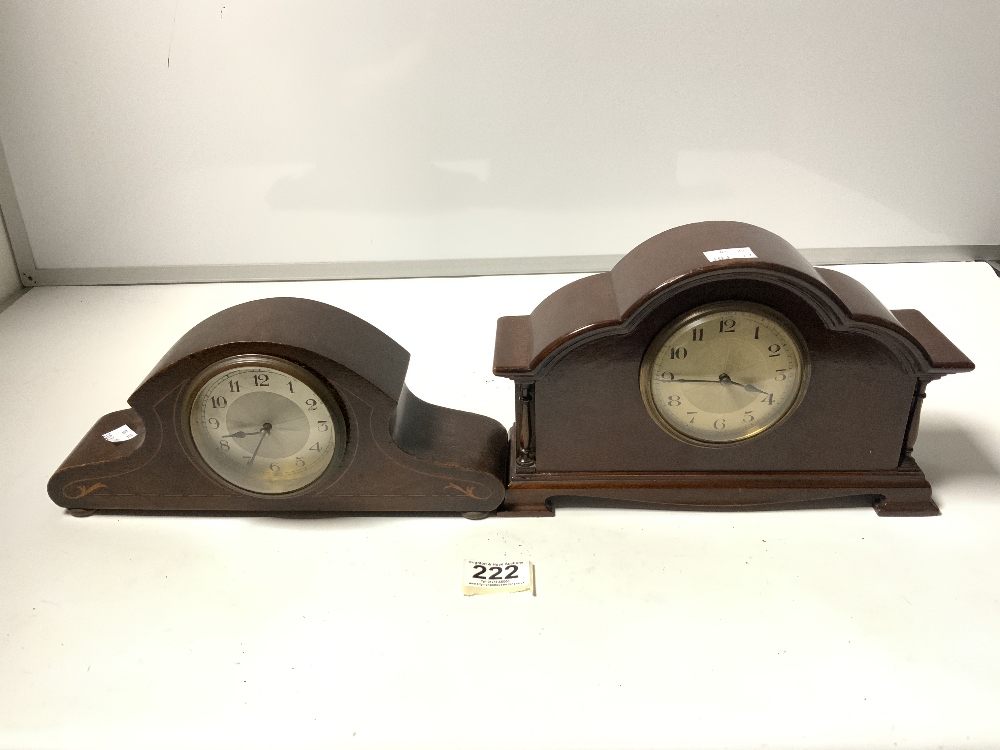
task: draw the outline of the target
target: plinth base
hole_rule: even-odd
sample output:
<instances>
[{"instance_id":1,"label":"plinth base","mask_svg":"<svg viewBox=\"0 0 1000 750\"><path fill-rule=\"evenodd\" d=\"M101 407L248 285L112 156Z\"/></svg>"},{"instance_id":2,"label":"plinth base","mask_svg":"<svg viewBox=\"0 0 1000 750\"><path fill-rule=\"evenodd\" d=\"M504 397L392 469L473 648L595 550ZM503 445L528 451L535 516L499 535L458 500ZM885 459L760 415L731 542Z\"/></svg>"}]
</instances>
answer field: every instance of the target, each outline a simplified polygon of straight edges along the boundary
<instances>
[{"instance_id":1,"label":"plinth base","mask_svg":"<svg viewBox=\"0 0 1000 750\"><path fill-rule=\"evenodd\" d=\"M941 514L931 497L931 487L913 459L907 459L897 470L841 472L665 473L650 474L546 473L519 475L513 472L503 503L497 511L498 516L554 516L552 501L559 498L585 498L600 505L703 510L761 510L802 506L821 501L860 496L870 496L875 511L881 516L931 516Z\"/></svg>"}]
</instances>

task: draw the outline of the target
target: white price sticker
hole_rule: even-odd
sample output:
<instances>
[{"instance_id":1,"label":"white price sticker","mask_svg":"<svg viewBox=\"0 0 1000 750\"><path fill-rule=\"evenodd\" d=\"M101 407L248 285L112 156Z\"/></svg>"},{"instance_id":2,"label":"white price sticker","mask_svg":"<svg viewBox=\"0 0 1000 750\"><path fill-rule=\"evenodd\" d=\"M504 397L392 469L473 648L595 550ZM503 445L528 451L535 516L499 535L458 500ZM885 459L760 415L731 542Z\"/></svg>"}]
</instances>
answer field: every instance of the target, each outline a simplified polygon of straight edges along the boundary
<instances>
[{"instance_id":1,"label":"white price sticker","mask_svg":"<svg viewBox=\"0 0 1000 750\"><path fill-rule=\"evenodd\" d=\"M463 565L462 592L464 596L498 593L509 593L529 591L534 595L534 566L528 561L487 562L476 560L464 560Z\"/></svg>"},{"instance_id":2,"label":"white price sticker","mask_svg":"<svg viewBox=\"0 0 1000 750\"><path fill-rule=\"evenodd\" d=\"M722 249L711 251L706 251L703 253L710 262L714 262L722 260L740 258L757 258L750 247L742 247L740 248L734 248Z\"/></svg>"},{"instance_id":3,"label":"white price sticker","mask_svg":"<svg viewBox=\"0 0 1000 750\"><path fill-rule=\"evenodd\" d=\"M122 425L121 427L103 434L102 437L109 442L115 443L122 442L135 438L139 434L132 430L126 425Z\"/></svg>"}]
</instances>

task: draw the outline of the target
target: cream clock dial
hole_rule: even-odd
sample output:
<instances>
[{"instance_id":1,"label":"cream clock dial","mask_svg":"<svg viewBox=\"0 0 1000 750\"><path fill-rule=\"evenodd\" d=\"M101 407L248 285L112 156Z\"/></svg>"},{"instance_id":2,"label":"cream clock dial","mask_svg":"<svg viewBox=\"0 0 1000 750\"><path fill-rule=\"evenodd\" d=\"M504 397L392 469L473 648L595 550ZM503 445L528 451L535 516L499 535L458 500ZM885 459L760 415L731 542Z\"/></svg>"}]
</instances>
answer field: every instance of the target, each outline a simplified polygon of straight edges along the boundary
<instances>
[{"instance_id":1,"label":"cream clock dial","mask_svg":"<svg viewBox=\"0 0 1000 750\"><path fill-rule=\"evenodd\" d=\"M196 379L188 400L190 436L195 450L210 470L226 481L243 490L265 494L287 493L302 489L320 477L341 452L345 438L344 420L337 404L318 380L301 367L279 358L249 355L227 359L215 364Z\"/></svg>"},{"instance_id":2,"label":"cream clock dial","mask_svg":"<svg viewBox=\"0 0 1000 750\"><path fill-rule=\"evenodd\" d=\"M640 388L649 414L660 427L675 437L695 444L712 445L731 443L753 437L773 428L793 412L806 392L809 370L805 346L795 327L780 314L761 305L732 301L701 307L668 326L651 344L644 357L640 371Z\"/></svg>"}]
</instances>

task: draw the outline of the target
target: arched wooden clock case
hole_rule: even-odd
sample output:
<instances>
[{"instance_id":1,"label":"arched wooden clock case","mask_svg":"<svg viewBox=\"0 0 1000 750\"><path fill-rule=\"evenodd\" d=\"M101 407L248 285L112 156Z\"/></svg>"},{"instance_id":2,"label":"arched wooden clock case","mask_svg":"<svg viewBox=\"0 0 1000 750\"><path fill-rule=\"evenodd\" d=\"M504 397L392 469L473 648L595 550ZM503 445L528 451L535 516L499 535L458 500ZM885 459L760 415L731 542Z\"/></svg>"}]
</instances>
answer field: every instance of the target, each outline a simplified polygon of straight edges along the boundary
<instances>
[{"instance_id":1,"label":"arched wooden clock case","mask_svg":"<svg viewBox=\"0 0 1000 750\"><path fill-rule=\"evenodd\" d=\"M47 488L54 503L78 512L101 510L205 511L221 512L440 511L480 514L493 510L503 501L507 448L506 429L493 419L425 403L412 394L403 383L410 355L381 331L343 310L307 299L277 298L243 303L210 317L189 331L165 356L128 400L131 407L102 417L52 477ZM228 386L248 399L258 392L295 411L296 405L270 394L279 376L289 398L297 392L303 411L325 405L320 432L309 432L317 450L329 450L314 479L287 492L259 492L239 486L214 470L192 437L192 404L223 392L236 399L218 378L249 362L257 370L245 369L242 383ZM235 451L237 441L260 448L271 426L250 435L219 431ZM109 442L102 434L126 425L136 436L121 442ZM288 456L268 459L277 470L295 466L295 452ZM205 391L216 381L224 390ZM304 458L310 449L304 443L299 452Z\"/></svg>"},{"instance_id":2,"label":"arched wooden clock case","mask_svg":"<svg viewBox=\"0 0 1000 750\"><path fill-rule=\"evenodd\" d=\"M713 509L763 508L852 496L870 496L879 515L930 515L939 513L923 473L911 457L927 383L947 374L972 370L973 364L917 310L887 310L862 284L837 271L813 267L793 246L770 232L739 222L705 222L669 230L637 246L610 271L574 281L543 300L530 315L499 319L493 372L515 381L516 421L510 435L509 483L500 515L551 515L553 498L586 498L650 506ZM773 311L800 335L811 371L800 402L782 421L752 439L709 445L683 440L656 422L643 398L640 372L644 357L657 336L688 314L714 304L747 304L755 310Z\"/></svg>"}]
</instances>

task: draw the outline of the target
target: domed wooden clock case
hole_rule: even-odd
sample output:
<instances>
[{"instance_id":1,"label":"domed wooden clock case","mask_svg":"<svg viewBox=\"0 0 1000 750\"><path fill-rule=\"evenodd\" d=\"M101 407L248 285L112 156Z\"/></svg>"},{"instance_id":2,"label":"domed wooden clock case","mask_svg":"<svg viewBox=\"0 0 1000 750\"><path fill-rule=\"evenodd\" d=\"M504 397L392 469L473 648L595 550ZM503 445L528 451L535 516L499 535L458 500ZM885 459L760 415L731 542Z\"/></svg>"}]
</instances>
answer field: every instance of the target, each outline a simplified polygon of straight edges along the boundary
<instances>
[{"instance_id":1,"label":"domed wooden clock case","mask_svg":"<svg viewBox=\"0 0 1000 750\"><path fill-rule=\"evenodd\" d=\"M412 394L403 383L410 354L382 332L344 310L306 299L279 298L253 301L224 310L194 327L169 351L129 399L131 408L109 414L100 419L48 482L51 500L81 515L96 510L209 511L215 512L446 511L480 515L495 509L503 499L507 449L506 429L493 419L425 403Z\"/></svg>"},{"instance_id":2,"label":"domed wooden clock case","mask_svg":"<svg viewBox=\"0 0 1000 750\"><path fill-rule=\"evenodd\" d=\"M880 515L931 515L939 513L924 475L911 456L927 383L944 375L972 370L974 364L917 310L887 310L862 284L837 271L813 267L793 246L770 232L740 222L708 222L679 227L651 238L631 251L610 271L574 281L543 300L530 315L499 319L493 372L515 381L516 422L510 433L509 483L500 515L551 515L555 497L677 508L746 509L785 506L866 495Z\"/></svg>"}]
</instances>

